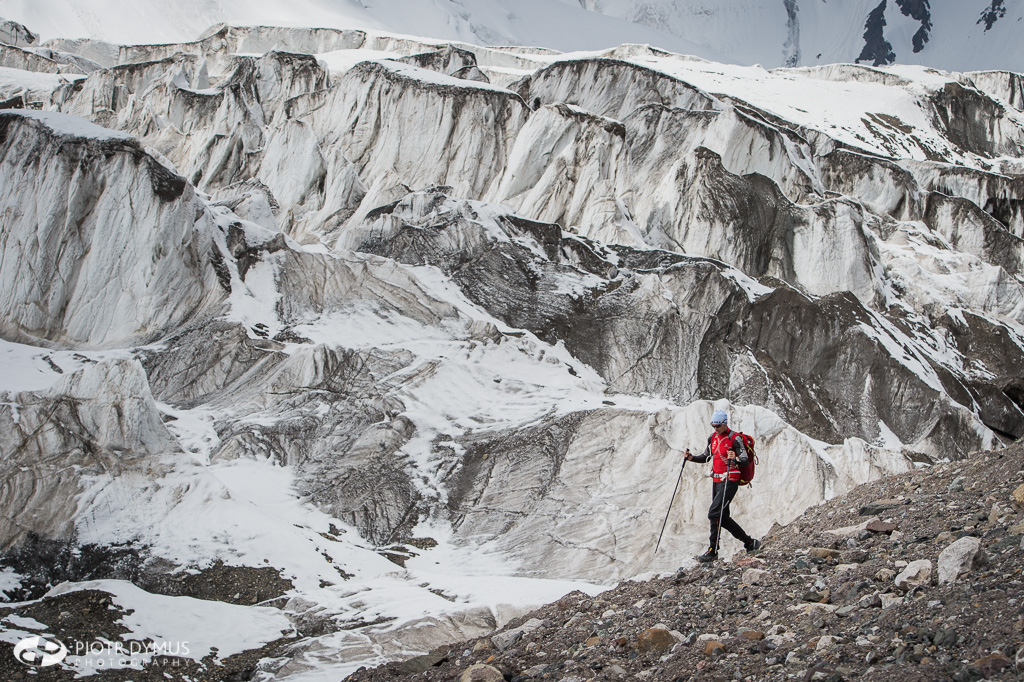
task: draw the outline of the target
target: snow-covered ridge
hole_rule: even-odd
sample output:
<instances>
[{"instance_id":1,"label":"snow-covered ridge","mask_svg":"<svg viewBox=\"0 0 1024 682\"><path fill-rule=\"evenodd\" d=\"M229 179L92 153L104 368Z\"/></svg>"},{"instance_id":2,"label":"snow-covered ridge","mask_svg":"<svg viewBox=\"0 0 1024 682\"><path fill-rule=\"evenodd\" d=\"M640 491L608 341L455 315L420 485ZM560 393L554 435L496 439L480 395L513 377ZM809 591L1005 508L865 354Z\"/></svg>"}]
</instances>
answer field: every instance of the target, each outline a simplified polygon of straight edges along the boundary
<instances>
[{"instance_id":1,"label":"snow-covered ridge","mask_svg":"<svg viewBox=\"0 0 1024 682\"><path fill-rule=\"evenodd\" d=\"M537 603L641 573L673 569L705 542L706 472L688 466L658 556L652 552L683 448L702 445L712 409L730 408L734 425L759 439L759 481L737 501L737 513L755 534L865 480L987 447L1024 434L1024 197L1019 76L1011 73L944 73L918 67L828 66L772 70L724 65L635 44L586 53L484 48L380 31L216 26L198 41L125 47L89 42L60 43L105 66L78 74L6 68L18 109L0 114L0 175L5 187L0 276L9 295L0 314L0 459L2 546L27 547L35 540L132 554L136 574L77 575L80 580L131 579L173 601L187 571L236 576L219 601L249 594L248 570L271 570L276 578L241 646L262 647L287 617L297 640L259 667L259 676L313 680L484 632ZM42 597L53 567L22 560L2 584L25 599L60 599L83 587L68 585ZM129 630L157 627L142 610L158 602L115 583L89 583L141 611ZM189 602L183 614L221 611Z\"/></svg>"},{"instance_id":2,"label":"snow-covered ridge","mask_svg":"<svg viewBox=\"0 0 1024 682\"><path fill-rule=\"evenodd\" d=\"M109 0L6 0L2 15L35 29L11 35L10 43L67 38L89 38L124 44L185 42L213 24L245 22L273 26L315 26L415 35L479 45L541 46L563 51L605 49L624 42L645 43L675 52L743 64L761 64L772 67L827 64L841 62L924 64L949 70L1018 69L1024 58L1018 38L1024 7L985 0L846 0L840 3L817 0L566 0L521 2L512 10L499 0L445 0L438 2L399 0L301 0L284 5L272 0L221 0L216 3L189 1L171 5L153 0L138 0L129 8Z\"/></svg>"}]
</instances>

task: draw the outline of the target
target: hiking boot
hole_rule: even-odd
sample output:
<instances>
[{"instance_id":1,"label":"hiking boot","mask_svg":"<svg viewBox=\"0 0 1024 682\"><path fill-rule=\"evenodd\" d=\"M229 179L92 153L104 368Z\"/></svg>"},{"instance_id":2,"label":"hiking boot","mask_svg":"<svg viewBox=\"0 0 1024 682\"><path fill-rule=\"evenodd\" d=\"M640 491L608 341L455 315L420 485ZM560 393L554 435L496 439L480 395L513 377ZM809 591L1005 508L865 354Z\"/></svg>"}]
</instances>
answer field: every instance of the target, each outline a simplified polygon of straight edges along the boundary
<instances>
[{"instance_id":1,"label":"hiking boot","mask_svg":"<svg viewBox=\"0 0 1024 682\"><path fill-rule=\"evenodd\" d=\"M748 552L754 552L762 548L762 541L755 539L751 539L749 542L744 544L745 550Z\"/></svg>"},{"instance_id":2,"label":"hiking boot","mask_svg":"<svg viewBox=\"0 0 1024 682\"><path fill-rule=\"evenodd\" d=\"M708 563L713 561L717 559L718 557L717 553L714 548L709 548L705 553L696 557L696 561L703 563Z\"/></svg>"}]
</instances>

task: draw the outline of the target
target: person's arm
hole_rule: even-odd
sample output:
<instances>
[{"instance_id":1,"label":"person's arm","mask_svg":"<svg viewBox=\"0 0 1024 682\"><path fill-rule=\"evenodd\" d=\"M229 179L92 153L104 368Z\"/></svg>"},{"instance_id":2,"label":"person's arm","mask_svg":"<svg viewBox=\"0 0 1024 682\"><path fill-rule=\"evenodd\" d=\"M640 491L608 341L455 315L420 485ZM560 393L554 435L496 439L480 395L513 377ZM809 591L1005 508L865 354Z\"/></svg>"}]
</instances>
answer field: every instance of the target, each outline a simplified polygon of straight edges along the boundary
<instances>
[{"instance_id":1,"label":"person's arm","mask_svg":"<svg viewBox=\"0 0 1024 682\"><path fill-rule=\"evenodd\" d=\"M693 455L688 448L684 454L685 459L701 464L705 463L711 458L711 448L709 444L701 455Z\"/></svg>"},{"instance_id":2,"label":"person's arm","mask_svg":"<svg viewBox=\"0 0 1024 682\"><path fill-rule=\"evenodd\" d=\"M733 439L732 447L728 453L732 466L737 466L735 467L746 465L749 461L749 456L742 438L736 435Z\"/></svg>"}]
</instances>

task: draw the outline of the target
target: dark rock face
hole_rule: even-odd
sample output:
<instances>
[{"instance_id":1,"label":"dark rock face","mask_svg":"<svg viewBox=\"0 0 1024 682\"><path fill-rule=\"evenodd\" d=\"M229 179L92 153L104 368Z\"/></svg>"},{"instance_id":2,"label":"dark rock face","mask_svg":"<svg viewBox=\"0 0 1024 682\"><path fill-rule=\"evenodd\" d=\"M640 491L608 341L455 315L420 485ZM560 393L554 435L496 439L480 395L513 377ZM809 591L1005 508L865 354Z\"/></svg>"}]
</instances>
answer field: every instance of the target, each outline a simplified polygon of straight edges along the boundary
<instances>
[{"instance_id":1,"label":"dark rock face","mask_svg":"<svg viewBox=\"0 0 1024 682\"><path fill-rule=\"evenodd\" d=\"M1006 8L1004 4L1004 0L991 0L990 6L983 10L980 17L976 23L985 25L985 31L990 30L997 21L1005 16L1006 12Z\"/></svg>"},{"instance_id":2,"label":"dark rock face","mask_svg":"<svg viewBox=\"0 0 1024 682\"><path fill-rule=\"evenodd\" d=\"M932 27L930 5L930 0L896 0L896 4L900 9L904 16L909 16L920 22L921 26L912 38L913 48L914 53L920 52L928 41Z\"/></svg>"},{"instance_id":3,"label":"dark rock face","mask_svg":"<svg viewBox=\"0 0 1024 682\"><path fill-rule=\"evenodd\" d=\"M868 14L865 24L864 40L865 44L860 54L855 61L859 63L863 61L871 62L875 66L891 64L895 61L896 57L891 44L884 38L884 28L886 24L884 16L887 5L887 0L881 0L880 4Z\"/></svg>"}]
</instances>

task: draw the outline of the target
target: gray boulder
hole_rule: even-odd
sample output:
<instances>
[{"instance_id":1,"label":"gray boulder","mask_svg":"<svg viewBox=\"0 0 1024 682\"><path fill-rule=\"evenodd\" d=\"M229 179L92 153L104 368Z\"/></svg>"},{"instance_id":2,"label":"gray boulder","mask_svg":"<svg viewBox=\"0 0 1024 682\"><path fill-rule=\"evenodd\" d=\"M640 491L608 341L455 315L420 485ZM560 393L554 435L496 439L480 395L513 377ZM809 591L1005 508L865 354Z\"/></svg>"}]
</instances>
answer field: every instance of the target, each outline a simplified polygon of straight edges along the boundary
<instances>
[{"instance_id":1,"label":"gray boulder","mask_svg":"<svg viewBox=\"0 0 1024 682\"><path fill-rule=\"evenodd\" d=\"M955 582L959 576L970 572L983 558L979 539L975 537L963 537L950 545L940 553L938 560L938 579L940 585Z\"/></svg>"}]
</instances>

